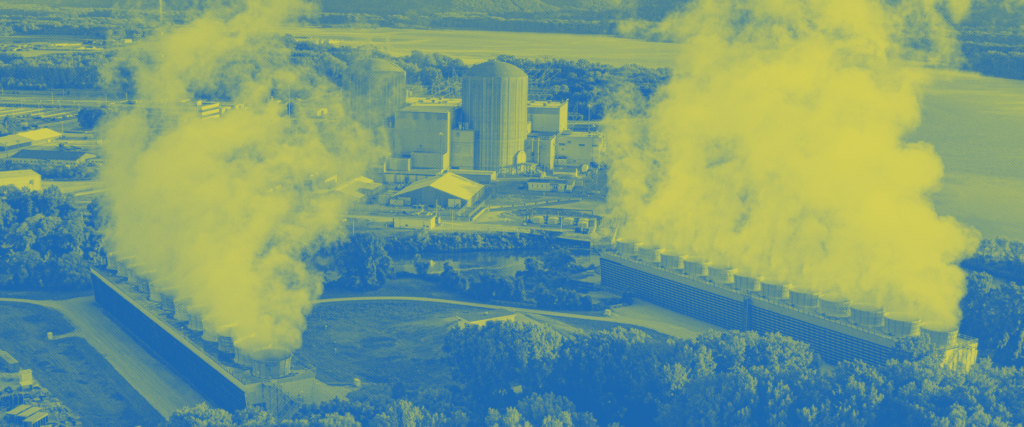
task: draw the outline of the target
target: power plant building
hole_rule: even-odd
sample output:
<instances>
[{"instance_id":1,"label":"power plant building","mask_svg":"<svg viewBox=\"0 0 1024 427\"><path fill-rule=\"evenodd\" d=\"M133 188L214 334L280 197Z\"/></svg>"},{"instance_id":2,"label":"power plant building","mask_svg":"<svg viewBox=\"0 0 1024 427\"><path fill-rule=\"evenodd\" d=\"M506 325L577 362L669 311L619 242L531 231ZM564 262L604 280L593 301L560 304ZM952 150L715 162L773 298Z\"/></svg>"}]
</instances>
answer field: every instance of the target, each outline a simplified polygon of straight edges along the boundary
<instances>
[{"instance_id":1,"label":"power plant building","mask_svg":"<svg viewBox=\"0 0 1024 427\"><path fill-rule=\"evenodd\" d=\"M458 208L474 205L479 199L482 193L483 185L472 180L463 177L451 172L446 172L435 177L416 182L395 194L392 199L396 205L410 205L439 206L449 208Z\"/></svg>"},{"instance_id":2,"label":"power plant building","mask_svg":"<svg viewBox=\"0 0 1024 427\"><path fill-rule=\"evenodd\" d=\"M409 183L430 177L449 169L464 171L488 171L513 174L537 170L552 173L559 167L577 167L600 161L603 150L603 136L594 132L574 132L569 129L568 103L561 101L531 101L527 100L529 80L527 74L512 64L492 60L472 66L462 79L461 99L443 98L408 98L395 115L392 154L385 164L385 181L391 183Z\"/></svg>"},{"instance_id":3,"label":"power plant building","mask_svg":"<svg viewBox=\"0 0 1024 427\"><path fill-rule=\"evenodd\" d=\"M379 58L370 58L355 63L347 69L342 79L342 86L350 102L348 108L357 119L370 126L381 126L386 124L394 117L395 113L405 105L406 99L406 72L395 64L387 60Z\"/></svg>"},{"instance_id":4,"label":"power plant building","mask_svg":"<svg viewBox=\"0 0 1024 427\"><path fill-rule=\"evenodd\" d=\"M710 264L705 261L665 252L633 242L619 241L614 252L603 252L600 262L603 285L619 292L629 292L645 300L691 317L729 329L748 330L764 333L778 332L809 344L824 360L833 363L840 360L859 359L869 363L879 364L892 357L896 340L925 333L944 355L944 364L955 369L968 369L976 362L978 341L949 330L925 327L915 317L885 312L882 308L852 303L837 295L821 294L811 290L796 288L783 281L762 278L721 264Z\"/></svg>"},{"instance_id":5,"label":"power plant building","mask_svg":"<svg viewBox=\"0 0 1024 427\"><path fill-rule=\"evenodd\" d=\"M0 171L0 186L13 185L17 188L26 188L30 190L42 191L41 182L41 175L35 171L26 169L24 170Z\"/></svg>"},{"instance_id":6,"label":"power plant building","mask_svg":"<svg viewBox=\"0 0 1024 427\"><path fill-rule=\"evenodd\" d=\"M505 170L516 165L517 156L523 149L523 145L530 128L527 115L528 76L519 68L503 62L491 60L471 67L463 76L462 87L462 95L463 109L467 119L475 133L474 156L476 169L500 171Z\"/></svg>"}]
</instances>

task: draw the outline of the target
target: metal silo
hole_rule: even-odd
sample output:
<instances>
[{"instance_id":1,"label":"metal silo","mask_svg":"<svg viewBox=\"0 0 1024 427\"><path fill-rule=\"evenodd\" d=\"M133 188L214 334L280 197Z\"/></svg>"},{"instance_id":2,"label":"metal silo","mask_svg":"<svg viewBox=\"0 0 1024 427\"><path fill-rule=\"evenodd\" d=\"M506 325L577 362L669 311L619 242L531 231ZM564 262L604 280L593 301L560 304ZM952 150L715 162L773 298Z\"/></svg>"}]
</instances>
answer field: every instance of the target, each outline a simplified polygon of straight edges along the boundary
<instances>
[{"instance_id":1,"label":"metal silo","mask_svg":"<svg viewBox=\"0 0 1024 427\"><path fill-rule=\"evenodd\" d=\"M404 107L406 98L406 72L392 62L378 58L371 58L353 63L346 71L343 77L343 88L349 101L348 105L349 111L356 119L367 125L375 127L385 125L396 113L400 109Z\"/></svg>"},{"instance_id":2,"label":"metal silo","mask_svg":"<svg viewBox=\"0 0 1024 427\"><path fill-rule=\"evenodd\" d=\"M523 150L527 133L527 105L528 77L522 70L512 64L492 60L473 66L464 74L462 84L462 105L466 118L475 132L474 153L474 169L498 171L515 165L515 155Z\"/></svg>"}]
</instances>

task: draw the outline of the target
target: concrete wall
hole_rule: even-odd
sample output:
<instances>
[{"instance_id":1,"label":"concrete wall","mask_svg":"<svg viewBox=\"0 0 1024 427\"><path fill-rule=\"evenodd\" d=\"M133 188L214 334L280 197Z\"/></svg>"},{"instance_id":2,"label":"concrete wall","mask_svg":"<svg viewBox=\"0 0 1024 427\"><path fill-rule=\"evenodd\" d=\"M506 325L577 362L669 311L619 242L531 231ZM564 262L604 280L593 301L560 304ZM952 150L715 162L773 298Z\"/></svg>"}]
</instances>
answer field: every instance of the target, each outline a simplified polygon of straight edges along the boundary
<instances>
[{"instance_id":1,"label":"concrete wall","mask_svg":"<svg viewBox=\"0 0 1024 427\"><path fill-rule=\"evenodd\" d=\"M612 254L604 254L601 258L602 285L620 292L628 291L645 300L691 317L729 329L750 330L762 333L778 332L809 344L813 350L828 362L851 359L859 359L869 363L882 363L892 356L893 339L879 335L858 327L762 299L750 294L741 293L710 284L702 278L685 276Z\"/></svg>"},{"instance_id":2,"label":"concrete wall","mask_svg":"<svg viewBox=\"0 0 1024 427\"><path fill-rule=\"evenodd\" d=\"M138 305L113 284L98 270L92 269L95 298L98 305L127 332L132 335L157 358L166 364L215 406L231 411L246 407L246 391L242 384L220 369L199 350L173 332L151 314Z\"/></svg>"}]
</instances>

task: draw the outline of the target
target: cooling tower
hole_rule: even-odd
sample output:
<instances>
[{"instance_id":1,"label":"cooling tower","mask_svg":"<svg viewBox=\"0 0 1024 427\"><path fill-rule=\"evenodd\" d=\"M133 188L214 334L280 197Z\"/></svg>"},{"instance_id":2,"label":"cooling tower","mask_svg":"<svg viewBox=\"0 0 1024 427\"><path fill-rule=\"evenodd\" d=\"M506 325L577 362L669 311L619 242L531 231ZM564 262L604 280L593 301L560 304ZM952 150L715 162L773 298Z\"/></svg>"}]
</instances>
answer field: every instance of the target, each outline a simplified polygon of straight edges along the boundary
<instances>
[{"instance_id":1,"label":"cooling tower","mask_svg":"<svg viewBox=\"0 0 1024 427\"><path fill-rule=\"evenodd\" d=\"M708 278L714 283L720 286L732 286L734 282L734 274L737 271L730 266L725 264L714 264L708 266Z\"/></svg>"},{"instance_id":2,"label":"cooling tower","mask_svg":"<svg viewBox=\"0 0 1024 427\"><path fill-rule=\"evenodd\" d=\"M161 309L167 311L176 313L176 305L171 295L166 293L160 293L159 298L161 305Z\"/></svg>"},{"instance_id":3,"label":"cooling tower","mask_svg":"<svg viewBox=\"0 0 1024 427\"><path fill-rule=\"evenodd\" d=\"M387 60L376 58L370 58L353 64L344 74L342 85L350 102L349 110L358 120L372 127L384 125L395 115L397 111L405 106L406 94L406 72L401 68Z\"/></svg>"},{"instance_id":4,"label":"cooling tower","mask_svg":"<svg viewBox=\"0 0 1024 427\"><path fill-rule=\"evenodd\" d=\"M814 308L818 306L819 302L819 298L817 292L806 288L790 289L790 302L793 306L807 308Z\"/></svg>"},{"instance_id":5,"label":"cooling tower","mask_svg":"<svg viewBox=\"0 0 1024 427\"><path fill-rule=\"evenodd\" d=\"M113 271L117 269L116 255L113 253L107 253L106 256L106 262L107 260L106 268Z\"/></svg>"},{"instance_id":6,"label":"cooling tower","mask_svg":"<svg viewBox=\"0 0 1024 427\"><path fill-rule=\"evenodd\" d=\"M175 301L174 308L174 314L173 316L174 320L181 322L182 321L190 321L186 303L183 301Z\"/></svg>"},{"instance_id":7,"label":"cooling tower","mask_svg":"<svg viewBox=\"0 0 1024 427\"><path fill-rule=\"evenodd\" d=\"M761 293L763 297L772 300L785 300L790 298L790 293L789 291L791 286L788 282L781 279L765 279L761 281Z\"/></svg>"},{"instance_id":8,"label":"cooling tower","mask_svg":"<svg viewBox=\"0 0 1024 427\"><path fill-rule=\"evenodd\" d=\"M480 170L497 170L514 165L514 159L517 152L523 150L527 132L527 109L528 77L521 69L503 62L492 60L472 66L464 75L462 82L462 108L465 115L475 133L474 150L474 168Z\"/></svg>"},{"instance_id":9,"label":"cooling tower","mask_svg":"<svg viewBox=\"0 0 1024 427\"><path fill-rule=\"evenodd\" d=\"M640 259L642 261L650 263L659 263L661 259L661 249L653 246L644 244L645 245L637 245L637 252Z\"/></svg>"},{"instance_id":10,"label":"cooling tower","mask_svg":"<svg viewBox=\"0 0 1024 427\"><path fill-rule=\"evenodd\" d=\"M127 279L129 270L129 263L133 261L134 257L125 257L121 258L118 258L116 262L117 276L122 277Z\"/></svg>"},{"instance_id":11,"label":"cooling tower","mask_svg":"<svg viewBox=\"0 0 1024 427\"><path fill-rule=\"evenodd\" d=\"M218 359L222 361L230 361L235 355L235 350L233 342L233 338L229 336L219 335L217 340L218 346L217 353L218 351Z\"/></svg>"},{"instance_id":12,"label":"cooling tower","mask_svg":"<svg viewBox=\"0 0 1024 427\"><path fill-rule=\"evenodd\" d=\"M245 350L245 349L235 345L235 355L234 362L240 365L245 366L252 366L252 359L249 351Z\"/></svg>"},{"instance_id":13,"label":"cooling tower","mask_svg":"<svg viewBox=\"0 0 1024 427\"><path fill-rule=\"evenodd\" d=\"M215 327L211 321L203 318L202 323L202 328L203 333L201 339L208 342L218 342L220 337L215 331Z\"/></svg>"},{"instance_id":14,"label":"cooling tower","mask_svg":"<svg viewBox=\"0 0 1024 427\"><path fill-rule=\"evenodd\" d=\"M546 224L551 225L558 225L562 219L558 216L554 215L550 215L546 217Z\"/></svg>"},{"instance_id":15,"label":"cooling tower","mask_svg":"<svg viewBox=\"0 0 1024 427\"><path fill-rule=\"evenodd\" d=\"M956 343L958 335L958 327L943 327L942 325L933 323L922 323L920 326L920 332L928 336L932 344L938 347L945 347Z\"/></svg>"},{"instance_id":16,"label":"cooling tower","mask_svg":"<svg viewBox=\"0 0 1024 427\"><path fill-rule=\"evenodd\" d=\"M137 271L138 265L134 265L130 267L126 270L127 276L127 281L129 285L134 288L138 289L139 277L136 271Z\"/></svg>"},{"instance_id":17,"label":"cooling tower","mask_svg":"<svg viewBox=\"0 0 1024 427\"><path fill-rule=\"evenodd\" d=\"M884 323L884 311L879 307L872 304L861 303L851 305L851 313L850 322L863 327L881 327Z\"/></svg>"},{"instance_id":18,"label":"cooling tower","mask_svg":"<svg viewBox=\"0 0 1024 427\"><path fill-rule=\"evenodd\" d=\"M203 331L203 327L202 314L197 311L193 312L190 310L188 313L188 329L195 331Z\"/></svg>"},{"instance_id":19,"label":"cooling tower","mask_svg":"<svg viewBox=\"0 0 1024 427\"><path fill-rule=\"evenodd\" d=\"M885 314L884 327L885 332L896 337L903 337L919 335L920 331L920 321L918 317L907 313L891 313L886 315Z\"/></svg>"},{"instance_id":20,"label":"cooling tower","mask_svg":"<svg viewBox=\"0 0 1024 427\"><path fill-rule=\"evenodd\" d=\"M738 273L734 275L734 285L737 290L741 292L757 292L761 290L761 283L760 278L748 273L740 274Z\"/></svg>"},{"instance_id":21,"label":"cooling tower","mask_svg":"<svg viewBox=\"0 0 1024 427\"><path fill-rule=\"evenodd\" d=\"M697 277L702 276L708 276L710 263L704 260L694 257L687 256L683 258L683 264L684 274Z\"/></svg>"},{"instance_id":22,"label":"cooling tower","mask_svg":"<svg viewBox=\"0 0 1024 427\"><path fill-rule=\"evenodd\" d=\"M159 286L156 280L147 281L149 290L148 296L148 300L154 302L162 303L161 294L158 289Z\"/></svg>"},{"instance_id":23,"label":"cooling tower","mask_svg":"<svg viewBox=\"0 0 1024 427\"><path fill-rule=\"evenodd\" d=\"M639 244L636 242L628 240L619 240L616 244L616 250L620 256L626 257L630 257L636 253L636 249Z\"/></svg>"},{"instance_id":24,"label":"cooling tower","mask_svg":"<svg viewBox=\"0 0 1024 427\"><path fill-rule=\"evenodd\" d=\"M289 351L281 349L264 349L253 352L251 356L252 362L252 372L253 376L263 379L274 379L283 377L289 375L290 371L290 360L292 355Z\"/></svg>"},{"instance_id":25,"label":"cooling tower","mask_svg":"<svg viewBox=\"0 0 1024 427\"><path fill-rule=\"evenodd\" d=\"M847 318L851 316L851 308L849 300L838 294L827 294L821 296L819 299L820 306L819 311L823 315L834 318Z\"/></svg>"},{"instance_id":26,"label":"cooling tower","mask_svg":"<svg viewBox=\"0 0 1024 427\"><path fill-rule=\"evenodd\" d=\"M676 270L682 268L682 256L677 253L671 252L663 253L660 255L662 268L669 270Z\"/></svg>"}]
</instances>

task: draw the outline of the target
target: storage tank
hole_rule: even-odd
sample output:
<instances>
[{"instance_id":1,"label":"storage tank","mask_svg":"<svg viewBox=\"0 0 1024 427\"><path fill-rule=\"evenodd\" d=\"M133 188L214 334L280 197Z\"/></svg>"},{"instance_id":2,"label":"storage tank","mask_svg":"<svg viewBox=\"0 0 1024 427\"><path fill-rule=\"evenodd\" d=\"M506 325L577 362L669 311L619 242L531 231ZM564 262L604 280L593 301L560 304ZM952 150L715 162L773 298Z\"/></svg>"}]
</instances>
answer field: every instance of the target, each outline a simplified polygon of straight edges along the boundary
<instances>
[{"instance_id":1,"label":"storage tank","mask_svg":"<svg viewBox=\"0 0 1024 427\"><path fill-rule=\"evenodd\" d=\"M737 272L734 276L734 284L736 289L741 292L759 292L761 289L761 282L759 277L749 272Z\"/></svg>"},{"instance_id":2,"label":"storage tank","mask_svg":"<svg viewBox=\"0 0 1024 427\"><path fill-rule=\"evenodd\" d=\"M885 315L884 326L885 333L897 337L904 337L920 335L920 320L917 316L907 313L890 313Z\"/></svg>"},{"instance_id":3,"label":"storage tank","mask_svg":"<svg viewBox=\"0 0 1024 427\"><path fill-rule=\"evenodd\" d=\"M274 379L283 377L290 374L290 360L292 355L289 351L281 349L264 349L253 352L251 356L252 362L252 372L253 376L263 379Z\"/></svg>"},{"instance_id":4,"label":"storage tank","mask_svg":"<svg viewBox=\"0 0 1024 427\"><path fill-rule=\"evenodd\" d=\"M682 268L682 256L676 252L663 252L660 256L660 260L662 267L667 270L677 270Z\"/></svg>"},{"instance_id":5,"label":"storage tank","mask_svg":"<svg viewBox=\"0 0 1024 427\"><path fill-rule=\"evenodd\" d=\"M790 293L790 302L793 306L805 308L816 308L819 304L819 298L817 292L809 288L791 288Z\"/></svg>"},{"instance_id":6,"label":"storage tank","mask_svg":"<svg viewBox=\"0 0 1024 427\"><path fill-rule=\"evenodd\" d=\"M762 296L768 299L777 301L782 300L786 300L790 298L790 293L791 283L782 279L774 278L772 279L763 279L761 282L761 292Z\"/></svg>"},{"instance_id":7,"label":"storage tank","mask_svg":"<svg viewBox=\"0 0 1024 427\"><path fill-rule=\"evenodd\" d=\"M661 253L661 249L652 245L644 244L640 245L637 245L637 250L638 256L640 260L649 263L659 263L661 259L660 257Z\"/></svg>"},{"instance_id":8,"label":"storage tank","mask_svg":"<svg viewBox=\"0 0 1024 427\"><path fill-rule=\"evenodd\" d=\"M947 347L956 343L958 336L958 329L956 326L950 327L932 322L920 324L920 332L928 336L932 344L941 348Z\"/></svg>"},{"instance_id":9,"label":"storage tank","mask_svg":"<svg viewBox=\"0 0 1024 427\"><path fill-rule=\"evenodd\" d=\"M353 63L343 74L342 86L345 91L346 98L349 102L349 111L356 119L365 124L374 127L385 125L395 115L397 111L405 106L406 98L406 72L395 64L387 60L379 58L370 58Z\"/></svg>"},{"instance_id":10,"label":"storage tank","mask_svg":"<svg viewBox=\"0 0 1024 427\"><path fill-rule=\"evenodd\" d=\"M820 303L819 313L832 318L847 318L851 316L851 308L850 301L837 293L821 295L819 299Z\"/></svg>"},{"instance_id":11,"label":"storage tank","mask_svg":"<svg viewBox=\"0 0 1024 427\"><path fill-rule=\"evenodd\" d=\"M710 263L697 257L687 256L682 259L683 264L684 274L697 277L708 276Z\"/></svg>"},{"instance_id":12,"label":"storage tank","mask_svg":"<svg viewBox=\"0 0 1024 427\"><path fill-rule=\"evenodd\" d=\"M734 283L734 277L736 270L727 264L713 264L708 266L708 278L714 283L720 286L732 286Z\"/></svg>"},{"instance_id":13,"label":"storage tank","mask_svg":"<svg viewBox=\"0 0 1024 427\"><path fill-rule=\"evenodd\" d=\"M851 305L851 313L850 322L859 326L866 327L880 327L884 325L884 312L882 308L870 303L856 303Z\"/></svg>"},{"instance_id":14,"label":"storage tank","mask_svg":"<svg viewBox=\"0 0 1024 427\"><path fill-rule=\"evenodd\" d=\"M527 109L528 75L516 66L496 60L491 60L475 65L465 72L462 81L462 109L476 136L474 144L474 168L480 170L499 170L514 165L515 154L522 149L527 135Z\"/></svg>"}]
</instances>

